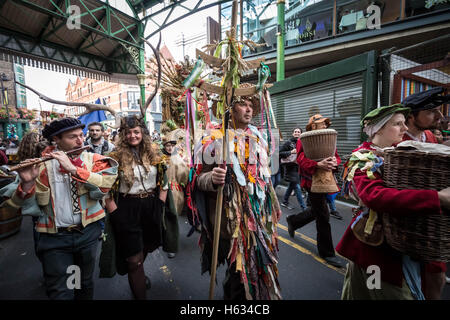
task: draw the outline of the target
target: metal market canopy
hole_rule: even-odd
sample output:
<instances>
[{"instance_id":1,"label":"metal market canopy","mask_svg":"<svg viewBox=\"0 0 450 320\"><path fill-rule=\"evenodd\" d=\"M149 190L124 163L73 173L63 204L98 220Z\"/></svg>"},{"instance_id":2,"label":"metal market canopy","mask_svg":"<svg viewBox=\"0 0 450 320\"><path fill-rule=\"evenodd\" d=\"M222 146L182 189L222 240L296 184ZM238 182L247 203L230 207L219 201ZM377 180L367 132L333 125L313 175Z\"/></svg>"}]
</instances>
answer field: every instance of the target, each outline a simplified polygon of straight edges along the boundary
<instances>
[{"instance_id":1,"label":"metal market canopy","mask_svg":"<svg viewBox=\"0 0 450 320\"><path fill-rule=\"evenodd\" d=\"M193 7L185 5L186 0L173 1L151 0L124 0L133 13L133 17L122 12L106 2L98 0L0 0L0 59L40 68L108 81L132 84L137 84L136 74L145 72L139 69L140 48L144 48L144 42L139 38L144 36L145 28L151 25L150 35L146 39L156 34L166 27L192 14L231 0L219 0L207 3L202 0L196 0ZM79 8L80 12L67 11L72 6ZM79 27L71 29L72 22L79 22ZM151 9L150 14L145 14L147 9ZM181 16L174 13L182 11Z\"/></svg>"},{"instance_id":2,"label":"metal market canopy","mask_svg":"<svg viewBox=\"0 0 450 320\"><path fill-rule=\"evenodd\" d=\"M107 3L95 0L3 0L0 3L0 59L40 68L108 81L127 83L137 83L136 73L141 73L138 66L139 51L143 44L139 37L141 30L142 24L138 17L132 17L118 10ZM73 11L66 11L71 6L75 6L80 9L79 15ZM67 26L73 22L79 22L79 25L72 29ZM79 16L79 21L73 18Z\"/></svg>"},{"instance_id":3,"label":"metal market canopy","mask_svg":"<svg viewBox=\"0 0 450 320\"><path fill-rule=\"evenodd\" d=\"M231 2L231 0L217 0L215 1L193 0L186 4L187 0L173 0L169 1L159 0L126 0L132 7L135 12L144 11L151 8L151 12L143 17L141 21L145 22L145 27L149 23L151 24L152 30L146 38L147 39L151 38L153 35L158 34L161 30L182 19L190 15L198 12L224 3Z\"/></svg>"}]
</instances>

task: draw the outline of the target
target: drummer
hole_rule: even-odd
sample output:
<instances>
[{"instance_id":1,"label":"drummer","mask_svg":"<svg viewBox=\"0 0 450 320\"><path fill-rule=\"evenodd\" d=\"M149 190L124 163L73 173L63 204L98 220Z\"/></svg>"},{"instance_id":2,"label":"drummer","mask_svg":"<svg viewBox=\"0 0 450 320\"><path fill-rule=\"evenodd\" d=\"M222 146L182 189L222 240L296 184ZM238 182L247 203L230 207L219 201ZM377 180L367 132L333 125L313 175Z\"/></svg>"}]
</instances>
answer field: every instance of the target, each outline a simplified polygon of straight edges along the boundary
<instances>
[{"instance_id":1,"label":"drummer","mask_svg":"<svg viewBox=\"0 0 450 320\"><path fill-rule=\"evenodd\" d=\"M412 214L441 214L443 208L450 208L450 187L441 191L427 190L400 190L384 187L380 172L381 166L380 158L371 158L372 155L379 155L381 148L389 147L400 142L408 128L405 124L405 119L409 113L410 109L398 104L375 109L368 113L361 122L364 132L369 136L369 140L354 150L353 156L358 150L360 162L354 162L350 167L345 163L351 178L350 186L346 186L343 190L356 190L356 195L365 207L357 211L336 248L337 252L350 260L344 280L342 299L386 300L409 299L425 299L421 287L421 264L393 249L385 242L378 246L370 245L359 240L354 234L352 227L355 221L368 212L368 207L376 212L401 215ZM357 167L354 176L351 169ZM377 215L377 219L382 218Z\"/></svg>"},{"instance_id":2,"label":"drummer","mask_svg":"<svg viewBox=\"0 0 450 320\"><path fill-rule=\"evenodd\" d=\"M305 156L300 138L298 138L296 148L298 150L297 157L297 162L299 165L300 176L302 177L301 183L301 187L307 189L311 203L311 207L304 211L294 215L287 216L286 220L288 225L288 232L291 237L295 237L295 230L315 220L316 220L317 238L317 246L319 254L328 264L337 267L343 267L343 263L336 256L332 240L331 227L329 221L330 217L326 197L327 193L311 193L312 177L318 168L325 170L336 170L341 161L336 149L334 157L330 157L318 162L309 159ZM331 125L330 119L326 118L318 113L310 118L306 127L306 131L325 129Z\"/></svg>"}]
</instances>

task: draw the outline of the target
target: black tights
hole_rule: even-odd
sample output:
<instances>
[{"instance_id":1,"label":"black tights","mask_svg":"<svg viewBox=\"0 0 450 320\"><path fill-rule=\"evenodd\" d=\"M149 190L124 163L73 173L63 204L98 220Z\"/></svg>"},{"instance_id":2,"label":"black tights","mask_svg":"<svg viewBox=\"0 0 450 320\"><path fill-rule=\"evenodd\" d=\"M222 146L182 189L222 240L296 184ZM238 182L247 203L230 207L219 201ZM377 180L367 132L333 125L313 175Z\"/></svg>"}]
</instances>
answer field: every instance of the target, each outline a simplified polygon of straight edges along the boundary
<instances>
[{"instance_id":1,"label":"black tights","mask_svg":"<svg viewBox=\"0 0 450 320\"><path fill-rule=\"evenodd\" d=\"M147 250L144 250L145 253L141 252L133 256L127 258L128 270L128 278L129 284L135 299L138 300L146 300L146 282L144 268L144 262L147 255Z\"/></svg>"}]
</instances>

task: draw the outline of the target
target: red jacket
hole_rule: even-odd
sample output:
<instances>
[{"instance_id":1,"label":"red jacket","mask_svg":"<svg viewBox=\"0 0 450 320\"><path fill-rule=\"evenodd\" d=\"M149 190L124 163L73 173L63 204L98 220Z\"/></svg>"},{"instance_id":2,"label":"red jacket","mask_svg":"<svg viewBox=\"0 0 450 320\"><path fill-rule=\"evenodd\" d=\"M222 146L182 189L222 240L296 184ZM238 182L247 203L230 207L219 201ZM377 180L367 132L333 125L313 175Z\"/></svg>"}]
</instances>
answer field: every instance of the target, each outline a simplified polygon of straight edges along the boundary
<instances>
[{"instance_id":1,"label":"red jacket","mask_svg":"<svg viewBox=\"0 0 450 320\"><path fill-rule=\"evenodd\" d=\"M299 173L301 177L301 187L310 190L312 182L312 177L316 170L317 162L307 158L304 153L301 141L302 140L298 139L296 147L297 153L297 162L299 166ZM341 164L341 160L336 149L335 156L337 161L337 165Z\"/></svg>"},{"instance_id":2,"label":"red jacket","mask_svg":"<svg viewBox=\"0 0 450 320\"><path fill-rule=\"evenodd\" d=\"M366 206L378 212L384 212L390 214L402 215L413 214L437 214L442 213L437 191L431 190L400 190L384 187L381 176L375 172L376 179L372 180L368 178L366 173L357 169L353 181L357 190L359 197ZM384 242L382 245L376 247L365 244L358 240L354 235L350 227L356 218L354 217L337 246L336 251L356 264L364 269L371 265L376 265L380 267L382 280L395 285L401 287L403 278L402 267L401 253L393 249ZM364 142L361 146L354 150L365 149L373 150L370 142Z\"/></svg>"},{"instance_id":3,"label":"red jacket","mask_svg":"<svg viewBox=\"0 0 450 320\"><path fill-rule=\"evenodd\" d=\"M8 157L7 157L5 152L2 150L0 150L0 165L4 165L8 164Z\"/></svg>"},{"instance_id":4,"label":"red jacket","mask_svg":"<svg viewBox=\"0 0 450 320\"><path fill-rule=\"evenodd\" d=\"M426 141L424 142L431 143L438 143L437 139L433 133L429 130L425 130L424 133L426 137ZM403 141L409 140L413 140L410 136L405 133L402 140Z\"/></svg>"}]
</instances>

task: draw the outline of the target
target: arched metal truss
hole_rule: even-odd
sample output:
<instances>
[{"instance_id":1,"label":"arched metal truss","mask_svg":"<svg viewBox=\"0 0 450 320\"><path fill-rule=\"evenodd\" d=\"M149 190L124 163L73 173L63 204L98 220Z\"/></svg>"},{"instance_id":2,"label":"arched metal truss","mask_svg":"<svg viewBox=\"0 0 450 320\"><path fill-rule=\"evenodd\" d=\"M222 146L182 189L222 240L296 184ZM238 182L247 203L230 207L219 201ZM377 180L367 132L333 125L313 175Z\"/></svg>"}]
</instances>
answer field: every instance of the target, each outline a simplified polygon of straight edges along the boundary
<instances>
[{"instance_id":1,"label":"arched metal truss","mask_svg":"<svg viewBox=\"0 0 450 320\"><path fill-rule=\"evenodd\" d=\"M126 74L131 75L143 73L143 64L138 60L144 49L143 38L148 39L165 28L191 15L212 7L232 1L230 0L216 0L212 1L198 0L193 2L185 0L176 1L150 0L125 0L132 12L131 16L122 12L105 1L95 0L0 0L0 59L20 59L29 65L48 65L51 70L67 70L71 73L80 74L92 72L103 75L110 74ZM80 23L76 29L71 29L67 26L74 19ZM77 14L69 10L72 5L79 9Z\"/></svg>"},{"instance_id":2,"label":"arched metal truss","mask_svg":"<svg viewBox=\"0 0 450 320\"><path fill-rule=\"evenodd\" d=\"M220 5L224 3L231 2L231 0L224 0L216 1L212 3L207 3L207 1L199 0L189 7L184 4L187 0L183 0L179 1L170 1L170 4L152 13L144 15L140 20L144 23L146 30L149 26L147 25L152 22L154 27L149 35L144 38L148 39L160 32L165 28L191 15L212 7ZM143 7L145 1L140 1L141 5L141 10L146 10L152 7ZM147 1L147 3L152 4L154 7L158 1ZM182 12L182 14L175 16L176 9L178 13ZM162 20L162 22L158 23L157 20Z\"/></svg>"}]
</instances>

